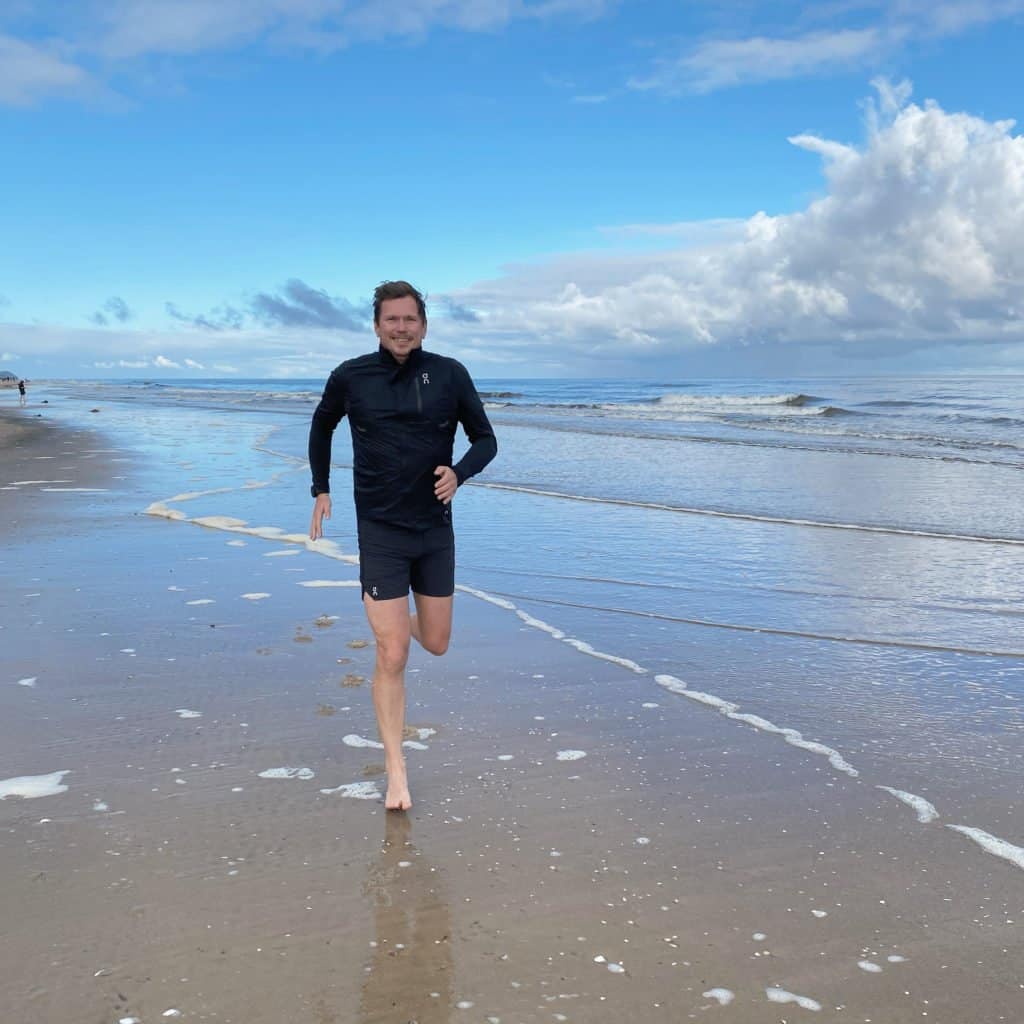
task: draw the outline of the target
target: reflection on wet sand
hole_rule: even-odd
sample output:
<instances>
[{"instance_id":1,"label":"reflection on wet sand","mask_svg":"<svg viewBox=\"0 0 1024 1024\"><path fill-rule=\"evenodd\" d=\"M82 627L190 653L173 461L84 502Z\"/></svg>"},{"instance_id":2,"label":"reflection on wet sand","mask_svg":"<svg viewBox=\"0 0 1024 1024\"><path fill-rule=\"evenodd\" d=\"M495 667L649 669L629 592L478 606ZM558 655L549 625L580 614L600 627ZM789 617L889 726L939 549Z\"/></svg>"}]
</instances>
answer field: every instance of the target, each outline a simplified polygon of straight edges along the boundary
<instances>
[{"instance_id":1,"label":"reflection on wet sand","mask_svg":"<svg viewBox=\"0 0 1024 1024\"><path fill-rule=\"evenodd\" d=\"M362 987L360 1022L364 1024L404 1024L410 1020L422 1024L442 1024L452 1018L453 966L450 935L451 915L441 887L441 873L415 849L411 841L411 821L407 814L387 813L384 845L366 880L365 891L374 904L375 944Z\"/></svg>"}]
</instances>

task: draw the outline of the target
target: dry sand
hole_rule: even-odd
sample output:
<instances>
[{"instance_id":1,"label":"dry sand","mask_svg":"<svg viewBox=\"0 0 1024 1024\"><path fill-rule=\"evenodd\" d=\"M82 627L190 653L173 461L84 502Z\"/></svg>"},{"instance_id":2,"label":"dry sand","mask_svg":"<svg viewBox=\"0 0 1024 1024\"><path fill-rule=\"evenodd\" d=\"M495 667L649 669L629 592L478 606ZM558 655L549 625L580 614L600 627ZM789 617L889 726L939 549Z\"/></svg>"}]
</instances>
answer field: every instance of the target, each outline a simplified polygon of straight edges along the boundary
<instances>
[{"instance_id":1,"label":"dry sand","mask_svg":"<svg viewBox=\"0 0 1024 1024\"><path fill-rule=\"evenodd\" d=\"M222 533L137 515L138 497L115 486L104 492L43 494L39 486L0 491L4 512L22 525L8 541L2 597L4 669L0 684L0 779L63 772L64 793L0 801L0 997L4 1022L92 1024L173 1019L261 1024L415 1021L588 1022L719 1020L740 1023L813 1020L970 1024L1024 1020L1019 934L1024 874L935 823L927 826L868 782L836 772L823 760L666 692L653 681L555 642L502 610L460 594L453 650L440 661L418 652L411 658L409 723L428 732L408 754L415 807L409 815L385 814L381 803L321 791L380 782L379 751L343 737L375 738L369 687L345 684L372 672L373 648L350 644L369 636L354 589L314 590L295 583L325 574L318 556L262 559L263 543L231 547ZM42 432L2 456L0 487L56 443L78 486L110 486L113 474L82 455L90 441ZM283 768L307 770L282 779L260 774Z\"/></svg>"}]
</instances>

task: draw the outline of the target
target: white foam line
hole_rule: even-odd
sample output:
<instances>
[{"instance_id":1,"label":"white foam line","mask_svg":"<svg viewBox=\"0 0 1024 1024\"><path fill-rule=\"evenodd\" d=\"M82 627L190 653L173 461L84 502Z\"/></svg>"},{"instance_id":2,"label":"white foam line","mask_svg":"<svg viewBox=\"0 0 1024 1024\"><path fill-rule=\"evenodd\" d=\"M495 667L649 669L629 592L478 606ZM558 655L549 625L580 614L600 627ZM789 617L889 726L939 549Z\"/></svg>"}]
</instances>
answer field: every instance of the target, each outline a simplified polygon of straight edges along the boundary
<instances>
[{"instance_id":1,"label":"white foam line","mask_svg":"<svg viewBox=\"0 0 1024 1024\"><path fill-rule=\"evenodd\" d=\"M336 542L324 539L312 542L307 535L298 533L288 533L278 527L250 527L245 520L224 516L205 516L190 518L182 510L170 508L165 502L158 501L151 504L143 510L144 514L195 524L202 527L251 536L282 543L297 544L314 553L350 564L359 565L358 556L343 553Z\"/></svg>"},{"instance_id":2,"label":"white foam line","mask_svg":"<svg viewBox=\"0 0 1024 1024\"><path fill-rule=\"evenodd\" d=\"M247 600L254 601L262 600L270 597L271 595L265 592L252 592L241 595L242 598Z\"/></svg>"},{"instance_id":3,"label":"white foam line","mask_svg":"<svg viewBox=\"0 0 1024 1024\"><path fill-rule=\"evenodd\" d=\"M260 488L268 486L270 482L258 482L254 483L250 483L236 487L225 487L181 493L168 498L166 502L181 502L193 500L197 498L218 494L229 493L238 490Z\"/></svg>"},{"instance_id":4,"label":"white foam line","mask_svg":"<svg viewBox=\"0 0 1024 1024\"><path fill-rule=\"evenodd\" d=\"M456 589L469 594L479 599L496 606L507 610L518 611L515 605L510 601L500 598L495 597L486 592L471 587L466 585L457 584ZM532 624L536 623L540 629L546 626L538 620L534 620L528 624ZM528 618L523 612L524 621ZM549 632L554 627L548 627Z\"/></svg>"},{"instance_id":5,"label":"white foam line","mask_svg":"<svg viewBox=\"0 0 1024 1024\"><path fill-rule=\"evenodd\" d=\"M345 745L356 748L366 748L383 749L383 744L377 741L373 740L354 734L348 734L341 739Z\"/></svg>"},{"instance_id":6,"label":"white foam line","mask_svg":"<svg viewBox=\"0 0 1024 1024\"><path fill-rule=\"evenodd\" d=\"M1024 849L980 829L961 825L947 824L946 827L965 835L979 845L982 849L991 854L1006 860L1024 870Z\"/></svg>"},{"instance_id":7,"label":"white foam line","mask_svg":"<svg viewBox=\"0 0 1024 1024\"><path fill-rule=\"evenodd\" d=\"M560 640L565 639L565 633L561 630L547 623L532 616L520 609L516 609L517 616L526 624L542 631L546 632L554 638Z\"/></svg>"},{"instance_id":8,"label":"white foam line","mask_svg":"<svg viewBox=\"0 0 1024 1024\"><path fill-rule=\"evenodd\" d=\"M714 999L722 1006L726 1006L734 1000L735 996L731 990L725 988L717 987L701 993L704 998Z\"/></svg>"},{"instance_id":9,"label":"white foam line","mask_svg":"<svg viewBox=\"0 0 1024 1024\"><path fill-rule=\"evenodd\" d=\"M822 1009L821 1004L809 997L798 995L777 987L770 987L765 990L767 998L772 1002L781 1003L795 1003L802 1008L817 1012Z\"/></svg>"},{"instance_id":10,"label":"white foam line","mask_svg":"<svg viewBox=\"0 0 1024 1024\"><path fill-rule=\"evenodd\" d=\"M62 793L68 790L68 786L61 783L62 777L69 773L68 769L43 775L15 777L0 781L0 801L10 796L17 796L26 799L33 799Z\"/></svg>"},{"instance_id":11,"label":"white foam line","mask_svg":"<svg viewBox=\"0 0 1024 1024\"><path fill-rule=\"evenodd\" d=\"M567 644L582 653L592 657L614 663L638 674L647 674L647 670L633 660L597 650L591 645L583 641L568 636L561 630L521 610L512 602L505 599L496 597L483 591L464 585L458 585L457 589L501 608L512 611L527 625L547 633L555 639Z\"/></svg>"},{"instance_id":12,"label":"white foam line","mask_svg":"<svg viewBox=\"0 0 1024 1024\"><path fill-rule=\"evenodd\" d=\"M860 774L834 749L818 742L805 740L799 731L778 726L759 716L739 712L738 705L714 695L688 689L685 683L674 676L663 674L655 677L655 681L664 688L715 709L732 719L781 736L790 744L806 751L827 757L832 767L853 777ZM309 551L352 564L358 564L358 556L343 554L335 542L324 539L312 541L302 534L288 534L276 527L251 528L242 520L219 516L188 518L181 510L172 509L162 502L154 502L144 510L145 514L192 522L197 525L284 542L300 544ZM456 589L503 609L515 612L524 623L572 646L581 653L612 662L640 674L647 674L648 670L634 661L597 650L587 643L566 636L563 631L521 610L512 602L460 583ZM979 830L949 825L973 839L987 851L1024 867L1024 850ZM359 581L302 581L301 586L359 586ZM376 742L357 737L351 737L362 742L348 744L354 746L378 746ZM956 537L939 534L944 539L983 540L988 538ZM915 535L930 536L926 533L877 529L876 532L907 532ZM806 523L817 527L838 524ZM701 511L667 507L677 511ZM731 516L735 518L760 518L749 516ZM551 493L557 497L573 497ZM622 504L643 504L628 502L618 502ZM887 790L896 795L901 791ZM528 490L519 488L504 488L514 490ZM597 501L601 499L579 499Z\"/></svg>"},{"instance_id":13,"label":"white foam line","mask_svg":"<svg viewBox=\"0 0 1024 1024\"><path fill-rule=\"evenodd\" d=\"M143 510L143 514L180 521L188 520L186 514L179 510L170 508L165 503L157 501L153 503Z\"/></svg>"},{"instance_id":14,"label":"white foam line","mask_svg":"<svg viewBox=\"0 0 1024 1024\"><path fill-rule=\"evenodd\" d=\"M715 695L689 689L683 681L671 675L662 674L655 676L655 681L664 688L715 709L730 718L743 722L761 730L782 736L789 745L827 758L834 769L856 778L860 773L836 750L818 742L806 740L798 730L779 726L759 716L739 712L739 705ZM513 602L461 584L458 589L503 608L514 611L522 621L577 649L582 653L618 664L638 674L647 674L648 670L634 661L598 651L589 644L566 636L563 631L521 610Z\"/></svg>"},{"instance_id":15,"label":"white foam line","mask_svg":"<svg viewBox=\"0 0 1024 1024\"><path fill-rule=\"evenodd\" d=\"M290 779L297 778L301 780L308 780L314 778L315 774L311 769L304 767L300 768L290 767L281 767L264 770L258 773L258 777L269 779Z\"/></svg>"},{"instance_id":16,"label":"white foam line","mask_svg":"<svg viewBox=\"0 0 1024 1024\"><path fill-rule=\"evenodd\" d=\"M656 683L669 691L714 708L731 720L742 722L762 731L781 736L789 744L805 751L826 757L834 769L856 778L860 773L834 749L818 742L805 740L799 731L791 728L781 727L758 715L740 712L737 704L714 695L689 689L683 681L671 675L662 674L655 677Z\"/></svg>"},{"instance_id":17,"label":"white foam line","mask_svg":"<svg viewBox=\"0 0 1024 1024\"><path fill-rule=\"evenodd\" d=\"M35 687L38 677L28 677L17 680L17 685L24 687L33 688Z\"/></svg>"},{"instance_id":18,"label":"white foam line","mask_svg":"<svg viewBox=\"0 0 1024 1024\"><path fill-rule=\"evenodd\" d=\"M595 649L589 644L573 638L564 637L563 642L592 657L611 662L619 665L637 674L647 674L647 670L631 659L609 654Z\"/></svg>"},{"instance_id":19,"label":"white foam line","mask_svg":"<svg viewBox=\"0 0 1024 1024\"><path fill-rule=\"evenodd\" d=\"M368 799L377 800L381 799L381 794L375 782L369 781L347 783L334 788L324 788L319 791L324 795L338 794L344 797L356 799Z\"/></svg>"},{"instance_id":20,"label":"white foam line","mask_svg":"<svg viewBox=\"0 0 1024 1024\"><path fill-rule=\"evenodd\" d=\"M876 787L893 796L916 811L919 823L928 823L939 817L939 813L933 804L921 797L905 791L882 785Z\"/></svg>"},{"instance_id":21,"label":"white foam line","mask_svg":"<svg viewBox=\"0 0 1024 1024\"><path fill-rule=\"evenodd\" d=\"M35 485L69 484L74 482L71 480L37 480L11 481L8 486L17 487Z\"/></svg>"},{"instance_id":22,"label":"white foam line","mask_svg":"<svg viewBox=\"0 0 1024 1024\"><path fill-rule=\"evenodd\" d=\"M474 482L475 486L575 501L600 504L608 504L745 521L884 534L970 542L994 543L1024 546L1024 539L975 535L969 535L852 523L843 523L761 515L639 501L617 498L587 496L507 484Z\"/></svg>"},{"instance_id":23,"label":"white foam line","mask_svg":"<svg viewBox=\"0 0 1024 1024\"><path fill-rule=\"evenodd\" d=\"M215 488L184 493L167 498L167 502L189 501L201 497L231 492L266 488L288 473L293 472L293 469L282 469L272 474L268 480L262 481L251 481L235 486ZM264 450L259 447L259 441L252 447L256 450Z\"/></svg>"},{"instance_id":24,"label":"white foam line","mask_svg":"<svg viewBox=\"0 0 1024 1024\"><path fill-rule=\"evenodd\" d=\"M834 768L855 778L859 776L859 772L855 769L834 749L818 742L805 740L799 731L791 728L781 727L757 715L742 713L733 710L726 713L726 717L748 724L759 730L781 735L789 745L826 757Z\"/></svg>"},{"instance_id":25,"label":"white foam line","mask_svg":"<svg viewBox=\"0 0 1024 1024\"><path fill-rule=\"evenodd\" d=\"M89 493L98 493L105 492L109 489L103 488L64 487L43 487L39 489L44 492L66 492Z\"/></svg>"}]
</instances>

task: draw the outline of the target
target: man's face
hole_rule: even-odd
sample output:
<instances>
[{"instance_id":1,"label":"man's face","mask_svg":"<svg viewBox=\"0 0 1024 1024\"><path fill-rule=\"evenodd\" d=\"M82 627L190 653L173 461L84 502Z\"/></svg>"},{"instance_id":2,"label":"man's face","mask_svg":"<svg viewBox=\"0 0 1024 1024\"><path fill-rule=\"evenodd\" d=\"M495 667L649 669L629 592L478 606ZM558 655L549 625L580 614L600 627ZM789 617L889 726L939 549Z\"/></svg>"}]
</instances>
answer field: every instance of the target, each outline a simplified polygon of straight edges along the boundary
<instances>
[{"instance_id":1,"label":"man's face","mask_svg":"<svg viewBox=\"0 0 1024 1024\"><path fill-rule=\"evenodd\" d=\"M398 363L404 363L412 351L420 347L426 333L426 321L420 317L415 297L405 296L400 298L384 300L380 306L379 320L375 325L375 331L382 346L389 351Z\"/></svg>"}]
</instances>

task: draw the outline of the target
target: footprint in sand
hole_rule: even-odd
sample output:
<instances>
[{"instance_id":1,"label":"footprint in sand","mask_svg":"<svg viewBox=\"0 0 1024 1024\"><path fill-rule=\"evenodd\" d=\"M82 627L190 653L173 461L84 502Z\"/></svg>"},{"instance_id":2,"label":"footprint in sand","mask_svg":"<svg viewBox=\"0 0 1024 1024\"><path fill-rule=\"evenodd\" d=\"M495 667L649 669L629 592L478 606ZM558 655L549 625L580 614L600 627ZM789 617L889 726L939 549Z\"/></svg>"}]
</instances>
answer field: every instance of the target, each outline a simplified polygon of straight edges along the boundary
<instances>
[{"instance_id":1,"label":"footprint in sand","mask_svg":"<svg viewBox=\"0 0 1024 1024\"><path fill-rule=\"evenodd\" d=\"M365 677L353 673L349 673L344 676L339 685L343 687L357 687L362 685L365 681Z\"/></svg>"},{"instance_id":2,"label":"footprint in sand","mask_svg":"<svg viewBox=\"0 0 1024 1024\"><path fill-rule=\"evenodd\" d=\"M369 642L364 639L355 639L348 641L346 646L352 649L361 649L369 646Z\"/></svg>"},{"instance_id":3,"label":"footprint in sand","mask_svg":"<svg viewBox=\"0 0 1024 1024\"><path fill-rule=\"evenodd\" d=\"M310 643L313 641L313 637L302 632L302 627L296 627L296 634L293 638L293 641L299 643Z\"/></svg>"},{"instance_id":4,"label":"footprint in sand","mask_svg":"<svg viewBox=\"0 0 1024 1024\"><path fill-rule=\"evenodd\" d=\"M362 771L362 776L369 778L380 776L386 773L386 767L382 764L366 764Z\"/></svg>"},{"instance_id":5,"label":"footprint in sand","mask_svg":"<svg viewBox=\"0 0 1024 1024\"><path fill-rule=\"evenodd\" d=\"M272 648L259 648L255 650L257 654L264 656L272 654Z\"/></svg>"},{"instance_id":6,"label":"footprint in sand","mask_svg":"<svg viewBox=\"0 0 1024 1024\"><path fill-rule=\"evenodd\" d=\"M333 716L337 710L333 705L325 704L318 705L317 714L321 716Z\"/></svg>"},{"instance_id":7,"label":"footprint in sand","mask_svg":"<svg viewBox=\"0 0 1024 1024\"><path fill-rule=\"evenodd\" d=\"M344 657L336 659L336 663L341 665L346 664L350 664L353 659L347 657Z\"/></svg>"},{"instance_id":8,"label":"footprint in sand","mask_svg":"<svg viewBox=\"0 0 1024 1024\"><path fill-rule=\"evenodd\" d=\"M333 625L337 618L338 617L324 614L314 619L314 625L320 628L327 628Z\"/></svg>"}]
</instances>

